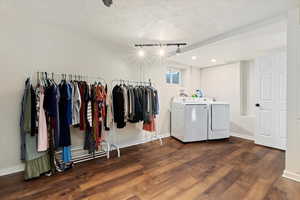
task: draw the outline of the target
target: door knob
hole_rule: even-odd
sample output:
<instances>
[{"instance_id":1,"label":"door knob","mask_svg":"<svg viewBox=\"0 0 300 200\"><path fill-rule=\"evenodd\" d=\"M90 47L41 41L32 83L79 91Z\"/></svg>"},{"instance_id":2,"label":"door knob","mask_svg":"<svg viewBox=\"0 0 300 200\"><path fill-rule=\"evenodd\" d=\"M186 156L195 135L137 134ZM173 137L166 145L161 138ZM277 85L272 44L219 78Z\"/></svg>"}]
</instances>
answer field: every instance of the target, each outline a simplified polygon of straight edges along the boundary
<instances>
[{"instance_id":1,"label":"door knob","mask_svg":"<svg viewBox=\"0 0 300 200\"><path fill-rule=\"evenodd\" d=\"M260 107L260 104L258 103L254 105L257 107Z\"/></svg>"}]
</instances>

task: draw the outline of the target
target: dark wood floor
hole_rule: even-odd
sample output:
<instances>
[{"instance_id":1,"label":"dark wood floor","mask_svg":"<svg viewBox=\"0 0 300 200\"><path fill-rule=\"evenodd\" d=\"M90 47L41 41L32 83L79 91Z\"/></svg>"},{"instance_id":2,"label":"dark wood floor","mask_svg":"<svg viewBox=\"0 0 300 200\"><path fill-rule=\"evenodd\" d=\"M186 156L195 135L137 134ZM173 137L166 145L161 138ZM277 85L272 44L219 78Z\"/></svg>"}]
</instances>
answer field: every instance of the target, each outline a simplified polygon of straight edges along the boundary
<instances>
[{"instance_id":1,"label":"dark wood floor","mask_svg":"<svg viewBox=\"0 0 300 200\"><path fill-rule=\"evenodd\" d=\"M183 144L171 138L165 139L165 143L162 147L156 142L149 143L128 148L122 150L122 157L108 160L103 158L79 164L73 169L64 173L25 182L22 179L22 174L18 174L0 177L0 199L20 199L25 200L44 199L98 199L113 200L117 199L132 200L144 199L179 200L201 199L210 200L239 200L243 199L254 200L300 199L300 184L281 177L284 167L284 152L255 145L250 141L234 138L224 141L220 141Z\"/></svg>"}]
</instances>

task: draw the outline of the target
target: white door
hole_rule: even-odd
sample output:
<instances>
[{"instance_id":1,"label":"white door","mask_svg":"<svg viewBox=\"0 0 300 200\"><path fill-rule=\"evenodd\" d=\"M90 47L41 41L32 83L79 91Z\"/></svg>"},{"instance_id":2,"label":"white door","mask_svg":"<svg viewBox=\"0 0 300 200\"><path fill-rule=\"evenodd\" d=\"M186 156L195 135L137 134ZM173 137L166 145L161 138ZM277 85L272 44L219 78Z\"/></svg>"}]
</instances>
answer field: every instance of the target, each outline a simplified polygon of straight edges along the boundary
<instances>
[{"instance_id":1,"label":"white door","mask_svg":"<svg viewBox=\"0 0 300 200\"><path fill-rule=\"evenodd\" d=\"M256 60L256 75L258 81L257 96L257 118L255 138L255 143L266 146L281 149L286 150L287 122L287 64L286 53L279 53L269 56L261 57Z\"/></svg>"}]
</instances>

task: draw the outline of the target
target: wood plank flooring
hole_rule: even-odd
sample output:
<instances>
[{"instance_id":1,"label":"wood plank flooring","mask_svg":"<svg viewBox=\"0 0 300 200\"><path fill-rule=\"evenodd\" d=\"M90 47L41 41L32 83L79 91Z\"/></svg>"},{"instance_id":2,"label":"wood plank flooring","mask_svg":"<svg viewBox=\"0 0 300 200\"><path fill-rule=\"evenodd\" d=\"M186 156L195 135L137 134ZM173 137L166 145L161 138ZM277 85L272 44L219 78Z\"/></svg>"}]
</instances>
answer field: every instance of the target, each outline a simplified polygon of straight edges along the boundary
<instances>
[{"instance_id":1,"label":"wood plank flooring","mask_svg":"<svg viewBox=\"0 0 300 200\"><path fill-rule=\"evenodd\" d=\"M122 158L116 158L115 154L109 161L104 158L94 160L79 164L69 171L49 177L43 177L29 181L23 181L22 173L0 177L0 199L20 199L24 200L47 199L63 200L67 199L124 200L146 200L150 199L161 200L239 200L300 200L300 184L281 177L284 167L284 152L256 145L253 142L232 137L228 140L183 144L171 138L165 139L165 144L161 147L158 142L153 142L122 149Z\"/></svg>"}]
</instances>

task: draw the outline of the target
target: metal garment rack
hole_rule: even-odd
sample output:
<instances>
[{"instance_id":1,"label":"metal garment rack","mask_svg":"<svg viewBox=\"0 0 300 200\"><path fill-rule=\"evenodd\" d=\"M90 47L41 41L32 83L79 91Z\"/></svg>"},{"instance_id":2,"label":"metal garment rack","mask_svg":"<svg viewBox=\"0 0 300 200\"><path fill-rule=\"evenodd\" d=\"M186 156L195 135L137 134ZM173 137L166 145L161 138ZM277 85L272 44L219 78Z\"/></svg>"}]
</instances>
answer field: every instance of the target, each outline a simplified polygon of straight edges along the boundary
<instances>
[{"instance_id":1,"label":"metal garment rack","mask_svg":"<svg viewBox=\"0 0 300 200\"><path fill-rule=\"evenodd\" d=\"M114 83L125 84L131 84L142 85L147 86L145 85L152 86L152 83L150 78L149 81L141 81L127 80L119 79L115 79L111 81L111 89L114 85Z\"/></svg>"},{"instance_id":2,"label":"metal garment rack","mask_svg":"<svg viewBox=\"0 0 300 200\"><path fill-rule=\"evenodd\" d=\"M118 153L118 157L120 157L120 152L119 147L115 144L111 144L107 141L106 140L102 140L100 144L101 150L96 152L92 154L85 153L79 154L81 155L73 156L74 152L84 151L83 146L79 146L71 147L72 156L72 160L70 160L74 163L78 163L94 159L101 157L105 157L106 156L108 160L110 158L110 154L111 146L115 148L116 149ZM69 80L85 81L88 83L96 82L100 82L106 84L108 84L107 83L104 78L96 76L90 76L79 74L58 73L56 72L37 72L37 79L38 83L42 79L46 79L50 78L55 81L58 80ZM57 151L56 154L61 154L62 151ZM103 148L103 144L105 147L107 148ZM55 76L59 76L60 77L55 77Z\"/></svg>"},{"instance_id":3,"label":"metal garment rack","mask_svg":"<svg viewBox=\"0 0 300 200\"><path fill-rule=\"evenodd\" d=\"M151 81L151 79L148 80L150 81L141 81L127 80L119 79L115 79L113 80L112 80L110 84L111 84L111 87L109 88L113 89L113 87L117 84L134 84L144 86L148 86L152 87L154 85ZM159 130L159 121L157 117L157 124L155 134L151 135L151 139L149 140L153 141L158 140L160 141L160 145L163 145L162 136L161 136L158 134Z\"/></svg>"}]
</instances>

